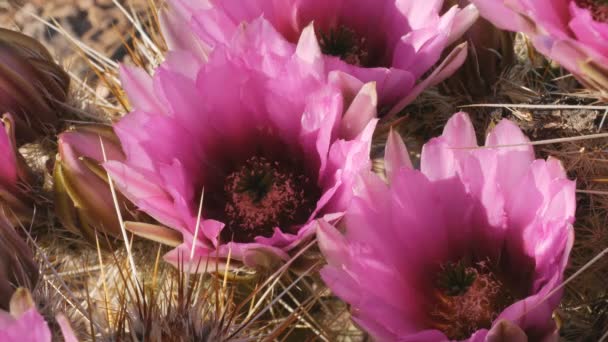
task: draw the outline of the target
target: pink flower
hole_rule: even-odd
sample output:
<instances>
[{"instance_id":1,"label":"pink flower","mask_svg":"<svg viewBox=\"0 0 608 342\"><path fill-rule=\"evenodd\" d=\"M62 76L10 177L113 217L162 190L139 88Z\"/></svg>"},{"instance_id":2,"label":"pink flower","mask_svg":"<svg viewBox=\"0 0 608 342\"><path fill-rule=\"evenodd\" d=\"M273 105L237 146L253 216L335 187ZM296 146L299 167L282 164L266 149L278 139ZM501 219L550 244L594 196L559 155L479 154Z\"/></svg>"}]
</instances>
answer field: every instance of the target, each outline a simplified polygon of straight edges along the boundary
<instances>
[{"instance_id":1,"label":"pink flower","mask_svg":"<svg viewBox=\"0 0 608 342\"><path fill-rule=\"evenodd\" d=\"M471 0L478 8L481 14L495 25L503 29L523 32L529 36L536 49L548 57L558 62L586 86L604 93L608 92L608 25L608 4L604 1L592 0Z\"/></svg>"},{"instance_id":2,"label":"pink flower","mask_svg":"<svg viewBox=\"0 0 608 342\"><path fill-rule=\"evenodd\" d=\"M52 342L52 335L47 323L43 317L36 309L30 293L25 288L19 288L15 293L11 299L11 305L10 312L0 310L0 341L7 342ZM65 342L78 342L72 329L64 316L58 314L57 319Z\"/></svg>"},{"instance_id":3,"label":"pink flower","mask_svg":"<svg viewBox=\"0 0 608 342\"><path fill-rule=\"evenodd\" d=\"M444 341L448 340L487 341L521 341L527 335L530 342L556 337L556 327L551 316L561 297L560 286L572 244L575 203L575 183L567 179L560 162L554 159L536 160L527 139L515 124L503 119L486 138L486 148L470 149L477 146L473 127L467 115L459 112L450 119L441 136L430 141L422 148L421 171L412 169L405 146L396 134L391 133L386 147L385 160L388 185L372 172L363 174L354 199L343 220L346 232L343 236L331 225L322 221L317 234L320 247L329 262L320 272L327 285L340 297L351 305L354 320L379 341Z\"/></svg>"},{"instance_id":4,"label":"pink flower","mask_svg":"<svg viewBox=\"0 0 608 342\"><path fill-rule=\"evenodd\" d=\"M28 177L27 167L19 154L17 150L14 132L15 127L12 115L6 114L0 118L0 215L4 214L12 223L28 223L31 219L31 210L24 195L19 186L19 182L26 182Z\"/></svg>"},{"instance_id":5,"label":"pink flower","mask_svg":"<svg viewBox=\"0 0 608 342\"><path fill-rule=\"evenodd\" d=\"M305 29L314 22L316 39L324 55L326 71L339 70L347 73L364 82L376 82L380 108L394 112L400 110L426 88L439 82L453 73L463 62L466 56L466 48L458 46L429 77L416 85L416 81L420 78L440 60L443 50L458 39L477 18L478 13L472 5L460 10L456 5L441 15L443 0L420 1L416 0L336 0L332 1L322 0L251 0L245 4L240 0L182 1L174 0L169 2L172 10L165 17L165 31L170 41L183 48L209 51L214 47L230 44L234 33L241 26L263 16L280 34L283 40L295 45ZM184 23L188 21L202 44L192 44L192 35L183 34Z\"/></svg>"},{"instance_id":6,"label":"pink flower","mask_svg":"<svg viewBox=\"0 0 608 342\"><path fill-rule=\"evenodd\" d=\"M331 221L345 210L352 195L351 187L357 172L370 167L369 155L371 136L376 124L376 94L373 83L363 85L340 73L331 73L326 81L325 65L312 28L305 29L296 47L286 41L262 18L236 30L229 47L215 49L204 65L190 64L190 56L173 51L151 79L143 70L122 67L122 80L134 110L114 126L127 158L126 162L112 161L104 164L120 191L142 210L182 235L183 244L164 257L173 263L192 261L200 269L222 267L230 254L231 265L260 266L277 259L288 259L288 252L315 232L315 219L323 217ZM202 198L202 221L197 225L198 208Z\"/></svg>"}]
</instances>

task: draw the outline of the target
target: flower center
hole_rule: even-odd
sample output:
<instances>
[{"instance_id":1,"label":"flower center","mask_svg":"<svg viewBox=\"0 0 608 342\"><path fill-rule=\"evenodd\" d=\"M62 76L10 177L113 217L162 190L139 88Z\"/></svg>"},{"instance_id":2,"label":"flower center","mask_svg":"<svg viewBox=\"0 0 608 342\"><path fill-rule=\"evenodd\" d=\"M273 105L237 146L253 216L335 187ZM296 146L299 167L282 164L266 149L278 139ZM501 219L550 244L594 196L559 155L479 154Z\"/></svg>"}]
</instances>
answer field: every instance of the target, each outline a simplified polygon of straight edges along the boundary
<instances>
[{"instance_id":1,"label":"flower center","mask_svg":"<svg viewBox=\"0 0 608 342\"><path fill-rule=\"evenodd\" d=\"M449 263L442 266L437 282L437 287L435 291L436 299L436 305L430 313L434 327L446 334L448 338L457 340L466 339L479 329L490 328L493 321L503 309L513 302L513 298L504 285L489 268L488 263L482 262L472 266L468 266L462 261L456 263Z\"/></svg>"},{"instance_id":2,"label":"flower center","mask_svg":"<svg viewBox=\"0 0 608 342\"><path fill-rule=\"evenodd\" d=\"M366 38L359 36L354 30L342 25L335 28L333 28L319 34L319 41L321 49L324 54L335 56L350 64L358 66L370 66L371 60L367 46Z\"/></svg>"},{"instance_id":3,"label":"flower center","mask_svg":"<svg viewBox=\"0 0 608 342\"><path fill-rule=\"evenodd\" d=\"M224 183L226 227L221 234L222 241L251 242L257 236L271 237L275 227L288 228L305 222L314 210L318 196L315 185L312 181L293 166L278 162L272 162L263 157L256 156L249 159L238 169L227 176Z\"/></svg>"},{"instance_id":4,"label":"flower center","mask_svg":"<svg viewBox=\"0 0 608 342\"><path fill-rule=\"evenodd\" d=\"M608 0L575 0L575 1L579 7L584 8L589 10L596 21L601 22L608 23Z\"/></svg>"}]
</instances>

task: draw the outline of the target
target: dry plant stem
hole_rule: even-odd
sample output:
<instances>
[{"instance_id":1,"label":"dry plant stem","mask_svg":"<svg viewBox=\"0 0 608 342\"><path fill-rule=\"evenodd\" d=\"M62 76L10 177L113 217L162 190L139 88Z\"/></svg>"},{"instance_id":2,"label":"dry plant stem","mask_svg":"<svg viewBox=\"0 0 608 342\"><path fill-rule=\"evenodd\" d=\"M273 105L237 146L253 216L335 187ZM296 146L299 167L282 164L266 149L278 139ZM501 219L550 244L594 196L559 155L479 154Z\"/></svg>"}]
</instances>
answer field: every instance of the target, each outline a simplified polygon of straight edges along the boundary
<instances>
[{"instance_id":1,"label":"dry plant stem","mask_svg":"<svg viewBox=\"0 0 608 342\"><path fill-rule=\"evenodd\" d=\"M98 325L98 323L90 319L85 310L75 299L77 298L67 285L62 278L53 267L44 252L27 231L25 231L29 241L31 242L35 249L42 258L46 267L53 273L55 279L59 282L61 287L66 291L69 297L65 296L64 293L45 277L43 281L46 281L64 298L67 303L77 310L79 314L97 328L101 330L101 326Z\"/></svg>"},{"instance_id":2,"label":"dry plant stem","mask_svg":"<svg viewBox=\"0 0 608 342\"><path fill-rule=\"evenodd\" d=\"M320 262L314 264L305 271L297 278L296 278L292 284L291 284L276 296L266 308L260 310L258 314L241 325L237 330L243 330L247 328L250 324L258 319L265 313L283 296L293 287L298 284L298 282L315 269L320 265ZM233 338L233 335L229 336Z\"/></svg>"},{"instance_id":3,"label":"dry plant stem","mask_svg":"<svg viewBox=\"0 0 608 342\"><path fill-rule=\"evenodd\" d=\"M113 181L109 173L107 175L113 200L115 207L117 216L119 220L122 235L125 246L128 256L129 261L132 271L133 280L137 290L139 296L142 296L141 291L141 286L139 282L137 269L135 263L131 250L131 243L129 238L127 234L119 203L117 197L116 191L114 187ZM102 139L99 139L104 161L107 161L107 157Z\"/></svg>"},{"instance_id":4,"label":"dry plant stem","mask_svg":"<svg viewBox=\"0 0 608 342\"><path fill-rule=\"evenodd\" d=\"M596 134L583 135L576 137L572 137L551 139L536 141L532 141L526 144L513 144L501 145L489 147L472 147L454 148L457 149L487 149L502 148L522 146L526 146L531 145L531 146L540 145L545 145L557 143L561 143L586 140L608 138L608 133L600 133Z\"/></svg>"},{"instance_id":5,"label":"dry plant stem","mask_svg":"<svg viewBox=\"0 0 608 342\"><path fill-rule=\"evenodd\" d=\"M608 106L582 105L550 105L552 104L544 105L522 104L473 104L469 105L462 105L458 108L482 108L486 107L495 108L514 108L537 109L584 109L591 110L595 109L602 110L608 110Z\"/></svg>"}]
</instances>

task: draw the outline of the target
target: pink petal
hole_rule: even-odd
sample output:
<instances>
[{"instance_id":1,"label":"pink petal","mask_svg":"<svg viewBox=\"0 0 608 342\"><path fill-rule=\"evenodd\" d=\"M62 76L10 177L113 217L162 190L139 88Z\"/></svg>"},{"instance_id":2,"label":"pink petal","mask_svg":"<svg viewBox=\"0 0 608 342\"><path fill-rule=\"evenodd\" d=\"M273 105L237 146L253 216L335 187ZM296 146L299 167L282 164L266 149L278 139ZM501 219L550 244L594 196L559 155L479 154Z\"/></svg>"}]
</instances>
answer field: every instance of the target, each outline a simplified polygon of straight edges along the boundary
<instances>
[{"instance_id":1,"label":"pink petal","mask_svg":"<svg viewBox=\"0 0 608 342\"><path fill-rule=\"evenodd\" d=\"M235 34L238 27L239 23L234 21L223 11L215 7L201 10L193 15L193 27L194 31L203 42L213 48L219 44L223 45L227 45Z\"/></svg>"},{"instance_id":2,"label":"pink petal","mask_svg":"<svg viewBox=\"0 0 608 342\"><path fill-rule=\"evenodd\" d=\"M406 0L398 0L394 2L398 9L404 16L408 18L408 22L412 29L417 29L426 26L429 22L433 22L438 16L438 14L441 9L443 4L443 0L416 1Z\"/></svg>"},{"instance_id":3,"label":"pink petal","mask_svg":"<svg viewBox=\"0 0 608 342\"><path fill-rule=\"evenodd\" d=\"M377 119L369 122L365 128L355 140L347 141L340 140L335 142L330 148L327 166L324 177L321 182L324 189L333 188L335 192L332 197L323 207L323 212L336 212L341 211L340 208L347 208L349 202L352 197L352 188L360 172L371 168L369 157L372 135L376 126ZM320 204L316 207L320 210Z\"/></svg>"},{"instance_id":4,"label":"pink petal","mask_svg":"<svg viewBox=\"0 0 608 342\"><path fill-rule=\"evenodd\" d=\"M424 174L432 180L436 180L449 178L455 176L459 165L452 150L443 137L438 138L433 138L422 147L420 168L423 174Z\"/></svg>"},{"instance_id":5,"label":"pink petal","mask_svg":"<svg viewBox=\"0 0 608 342\"><path fill-rule=\"evenodd\" d=\"M11 141L10 140L3 127L0 124L0 184L9 185L13 185L17 180L17 163L16 158Z\"/></svg>"},{"instance_id":6,"label":"pink petal","mask_svg":"<svg viewBox=\"0 0 608 342\"><path fill-rule=\"evenodd\" d=\"M161 31L169 49L173 51L181 51L190 53L201 62L206 60L211 49L206 44L197 38L188 24L191 22L194 11L193 4L179 6L180 0L171 0L171 7L165 11L161 11L159 18ZM208 5L201 4L207 1L197 1L198 3L194 5L200 10L208 6Z\"/></svg>"},{"instance_id":7,"label":"pink petal","mask_svg":"<svg viewBox=\"0 0 608 342\"><path fill-rule=\"evenodd\" d=\"M328 82L333 85L337 87L342 93L345 103L351 103L363 86L365 84L357 78L347 73L340 71L331 71L328 75Z\"/></svg>"},{"instance_id":8,"label":"pink petal","mask_svg":"<svg viewBox=\"0 0 608 342\"><path fill-rule=\"evenodd\" d=\"M0 340L8 342L51 342L51 333L47 323L41 315L37 312L34 307L19 317L12 323L0 329Z\"/></svg>"},{"instance_id":9,"label":"pink petal","mask_svg":"<svg viewBox=\"0 0 608 342\"><path fill-rule=\"evenodd\" d=\"M367 83L362 87L353 100L343 116L340 135L343 139L350 140L356 138L365 128L372 119L375 118L377 113L376 109L378 100L375 87L375 83Z\"/></svg>"},{"instance_id":10,"label":"pink petal","mask_svg":"<svg viewBox=\"0 0 608 342\"><path fill-rule=\"evenodd\" d=\"M106 170L107 170L118 189L132 202L152 216L161 222L172 227L185 227L184 218L179 216L174 210L173 201L170 197L167 192L145 174L141 173L127 165L116 161L110 161L103 164Z\"/></svg>"},{"instance_id":11,"label":"pink petal","mask_svg":"<svg viewBox=\"0 0 608 342\"><path fill-rule=\"evenodd\" d=\"M143 70L122 64L119 69L121 82L122 86L129 95L130 102L133 108L148 112L164 112L164 107L157 100L153 87L152 78Z\"/></svg>"},{"instance_id":12,"label":"pink petal","mask_svg":"<svg viewBox=\"0 0 608 342\"><path fill-rule=\"evenodd\" d=\"M389 133L387 143L385 148L384 165L386 174L390 183L393 178L395 173L400 169L404 167L412 169L413 167L409 155L409 153L400 135L391 129Z\"/></svg>"},{"instance_id":13,"label":"pink petal","mask_svg":"<svg viewBox=\"0 0 608 342\"><path fill-rule=\"evenodd\" d=\"M496 26L504 30L514 31L518 31L518 19L515 13L505 5L505 1L489 0L470 0L476 7L481 15L482 16L491 22Z\"/></svg>"},{"instance_id":14,"label":"pink petal","mask_svg":"<svg viewBox=\"0 0 608 342\"><path fill-rule=\"evenodd\" d=\"M580 8L575 2L571 2L569 7L572 15L572 19L569 23L569 27L573 32L576 38L582 43L591 47L604 56L608 56L608 45L604 43L608 40L608 24L594 20L589 10Z\"/></svg>"},{"instance_id":15,"label":"pink petal","mask_svg":"<svg viewBox=\"0 0 608 342\"><path fill-rule=\"evenodd\" d=\"M69 322L64 315L60 314L56 316L56 320L60 327L61 332L63 336L65 342L78 342L78 340L75 335L73 330Z\"/></svg>"},{"instance_id":16,"label":"pink petal","mask_svg":"<svg viewBox=\"0 0 608 342\"><path fill-rule=\"evenodd\" d=\"M336 228L323 220L318 220L317 235L317 239L319 246L330 265L339 265L345 263L348 257L348 254L346 250L347 244L344 238Z\"/></svg>"},{"instance_id":17,"label":"pink petal","mask_svg":"<svg viewBox=\"0 0 608 342\"><path fill-rule=\"evenodd\" d=\"M479 12L474 4L469 4L458 12L455 17L450 30L448 41L448 45L453 43L465 34L468 29L476 22L479 16Z\"/></svg>"},{"instance_id":18,"label":"pink petal","mask_svg":"<svg viewBox=\"0 0 608 342\"><path fill-rule=\"evenodd\" d=\"M302 32L299 39L296 50L296 56L302 61L312 66L315 66L316 69L320 69L319 73L323 72L322 67L323 69L322 55L315 33L313 24L311 22Z\"/></svg>"},{"instance_id":19,"label":"pink petal","mask_svg":"<svg viewBox=\"0 0 608 342\"><path fill-rule=\"evenodd\" d=\"M435 68L433 72L425 79L419 83L411 90L407 96L402 99L395 105L391 109L386 116L387 120L393 117L402 110L420 94L425 89L439 83L454 73L464 62L467 56L466 42L454 48L441 64Z\"/></svg>"},{"instance_id":20,"label":"pink petal","mask_svg":"<svg viewBox=\"0 0 608 342\"><path fill-rule=\"evenodd\" d=\"M444 128L442 135L449 146L455 148L473 148L477 147L477 141L474 128L468 115L463 112L458 112L449 119Z\"/></svg>"}]
</instances>

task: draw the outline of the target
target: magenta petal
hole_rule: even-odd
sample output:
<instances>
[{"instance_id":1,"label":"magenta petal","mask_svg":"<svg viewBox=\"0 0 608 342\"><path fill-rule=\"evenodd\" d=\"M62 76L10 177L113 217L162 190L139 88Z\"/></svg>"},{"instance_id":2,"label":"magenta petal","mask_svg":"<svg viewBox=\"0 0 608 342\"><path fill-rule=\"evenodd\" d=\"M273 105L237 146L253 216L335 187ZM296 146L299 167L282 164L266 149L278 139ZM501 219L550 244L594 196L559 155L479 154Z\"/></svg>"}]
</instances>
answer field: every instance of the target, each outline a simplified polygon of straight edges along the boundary
<instances>
[{"instance_id":1,"label":"magenta petal","mask_svg":"<svg viewBox=\"0 0 608 342\"><path fill-rule=\"evenodd\" d=\"M59 326L65 342L78 342L78 340L69 322L64 315L60 314L56 316L56 320Z\"/></svg>"},{"instance_id":2,"label":"magenta petal","mask_svg":"<svg viewBox=\"0 0 608 342\"><path fill-rule=\"evenodd\" d=\"M441 53L449 42L449 33L453 21L458 11L457 7L453 7L436 22L434 26L427 27L413 31L402 37L395 50L395 54L393 57L394 66L404 69L412 70L415 76L418 77L438 60ZM421 54L425 58L420 58Z\"/></svg>"},{"instance_id":3,"label":"magenta petal","mask_svg":"<svg viewBox=\"0 0 608 342\"><path fill-rule=\"evenodd\" d=\"M140 209L145 211L160 221L170 226L184 226L184 218L177 215L173 209L173 201L165 191L147 175L141 173L125 164L114 161L110 161L103 164L115 183L117 188L132 202L137 205Z\"/></svg>"},{"instance_id":4,"label":"magenta petal","mask_svg":"<svg viewBox=\"0 0 608 342\"><path fill-rule=\"evenodd\" d=\"M327 94L323 94L312 103L308 105L303 115L301 123L302 127L300 135L300 140L305 152L309 156L318 156L319 170L319 180L322 180L326 173L328 153L332 139L338 128L338 124L342 109L342 99L339 93L335 92L328 92ZM314 114L318 112L326 113L324 118Z\"/></svg>"},{"instance_id":5,"label":"magenta petal","mask_svg":"<svg viewBox=\"0 0 608 342\"><path fill-rule=\"evenodd\" d=\"M505 30L516 31L518 30L518 26L517 15L505 5L505 1L489 0L472 0L471 2L476 6L482 16L498 27Z\"/></svg>"},{"instance_id":6,"label":"magenta petal","mask_svg":"<svg viewBox=\"0 0 608 342\"><path fill-rule=\"evenodd\" d=\"M465 34L468 29L476 22L479 16L479 12L474 4L470 4L457 13L451 26L448 40L448 44L452 44L458 39Z\"/></svg>"},{"instance_id":7,"label":"magenta petal","mask_svg":"<svg viewBox=\"0 0 608 342\"><path fill-rule=\"evenodd\" d=\"M454 153L443 137L438 138L434 138L424 145L422 151L421 163L420 167L422 172L428 177L433 180L444 179L452 177L456 174L458 161L455 157Z\"/></svg>"},{"instance_id":8,"label":"magenta petal","mask_svg":"<svg viewBox=\"0 0 608 342\"><path fill-rule=\"evenodd\" d=\"M335 193L322 208L324 212L340 212L339 208L347 208L352 196L352 188L360 172L371 168L369 157L370 151L370 145L373 133L377 123L377 118L367 124L365 128L355 140L348 141L340 140L336 141L330 148L327 166L324 177L321 183L324 187L330 191L335 189ZM321 200L316 209L321 209Z\"/></svg>"},{"instance_id":9,"label":"magenta petal","mask_svg":"<svg viewBox=\"0 0 608 342\"><path fill-rule=\"evenodd\" d=\"M503 189L513 189L518 181L525 173L534 160L534 151L528 140L517 125L510 121L506 120L502 120L490 133L486 140L486 147L496 146L497 152L497 178L500 182Z\"/></svg>"},{"instance_id":10,"label":"magenta petal","mask_svg":"<svg viewBox=\"0 0 608 342\"><path fill-rule=\"evenodd\" d=\"M212 5L209 0L169 0L170 4L170 8L175 11L180 18L189 18L190 15L199 11L210 8Z\"/></svg>"},{"instance_id":11,"label":"magenta petal","mask_svg":"<svg viewBox=\"0 0 608 342\"><path fill-rule=\"evenodd\" d=\"M237 29L239 23L235 22L226 15L226 13L214 7L213 7L199 11L193 16L193 29L201 40L212 47L222 44L226 45L234 35Z\"/></svg>"},{"instance_id":12,"label":"magenta petal","mask_svg":"<svg viewBox=\"0 0 608 342\"><path fill-rule=\"evenodd\" d=\"M333 71L328 74L328 82L332 85L337 87L342 92L345 102L350 103L360 91L364 84L364 83L357 78L347 73L340 71Z\"/></svg>"},{"instance_id":13,"label":"magenta petal","mask_svg":"<svg viewBox=\"0 0 608 342\"><path fill-rule=\"evenodd\" d=\"M120 76L123 89L130 94L129 99L133 108L149 112L162 112L164 109L161 103L159 103L154 94L152 78L143 70L125 65L120 65Z\"/></svg>"},{"instance_id":14,"label":"magenta petal","mask_svg":"<svg viewBox=\"0 0 608 342\"><path fill-rule=\"evenodd\" d=\"M338 232L336 228L332 226L323 220L318 220L317 239L319 246L330 263L330 264L339 265L346 262L347 258L347 252L346 248L347 244L343 236Z\"/></svg>"},{"instance_id":15,"label":"magenta petal","mask_svg":"<svg viewBox=\"0 0 608 342\"><path fill-rule=\"evenodd\" d=\"M408 94L393 106L387 114L387 118L393 117L402 110L427 88L437 84L453 74L466 60L467 54L466 44L462 44L454 48L441 64L435 68L433 72L426 78L415 86Z\"/></svg>"},{"instance_id":16,"label":"magenta petal","mask_svg":"<svg viewBox=\"0 0 608 342\"><path fill-rule=\"evenodd\" d=\"M570 12L572 13L573 17L569 24L569 28L573 31L577 39L578 39L583 43L591 46L603 55L608 57L608 47L605 43L608 38L608 24L600 22L594 21L590 11L586 9L579 8L575 2L571 2L570 7Z\"/></svg>"},{"instance_id":17,"label":"magenta petal","mask_svg":"<svg viewBox=\"0 0 608 342\"><path fill-rule=\"evenodd\" d=\"M12 144L2 125L0 125L0 185L13 185L17 180L17 163L15 154L13 148Z\"/></svg>"},{"instance_id":18,"label":"magenta petal","mask_svg":"<svg viewBox=\"0 0 608 342\"><path fill-rule=\"evenodd\" d=\"M488 333L486 339L487 342L527 342L528 338L524 331L518 326L506 320L502 320L492 327Z\"/></svg>"},{"instance_id":19,"label":"magenta petal","mask_svg":"<svg viewBox=\"0 0 608 342\"><path fill-rule=\"evenodd\" d=\"M409 19L408 21L412 28L415 29L426 26L430 22L434 21L438 17L438 13L441 9L443 4L442 0L417 1L405 0L398 0L394 2L396 6L403 15Z\"/></svg>"},{"instance_id":20,"label":"magenta petal","mask_svg":"<svg viewBox=\"0 0 608 342\"><path fill-rule=\"evenodd\" d=\"M275 268L277 264L282 263L289 258L281 249L272 247L265 245L257 247L252 246L248 246L243 250L241 260L242 258L244 266L263 268L267 269L271 269Z\"/></svg>"},{"instance_id":21,"label":"magenta petal","mask_svg":"<svg viewBox=\"0 0 608 342\"><path fill-rule=\"evenodd\" d=\"M376 109L377 105L377 95L374 83L366 83L359 92L358 92L343 116L342 121L340 136L347 140L355 139L364 129L368 124L372 120L376 117L377 113Z\"/></svg>"},{"instance_id":22,"label":"magenta petal","mask_svg":"<svg viewBox=\"0 0 608 342\"><path fill-rule=\"evenodd\" d=\"M225 225L221 222L213 220L206 220L200 223L200 229L204 236L217 248L219 244L219 235L221 231Z\"/></svg>"},{"instance_id":23,"label":"magenta petal","mask_svg":"<svg viewBox=\"0 0 608 342\"><path fill-rule=\"evenodd\" d=\"M228 266L226 258L216 258L212 251L203 249L199 247L195 248L196 253L194 257L190 260L191 246L183 244L172 250L163 256L163 260L164 260L178 269L182 269L190 273L223 272L228 269L238 268L241 264L235 260Z\"/></svg>"},{"instance_id":24,"label":"magenta petal","mask_svg":"<svg viewBox=\"0 0 608 342\"><path fill-rule=\"evenodd\" d=\"M547 286L537 294L528 297L515 303L504 310L502 314L496 319L500 320L504 319L510 321L516 324L525 331L530 330L544 332L544 334L536 337L540 340L553 333L556 328L555 323L551 317L553 310L557 304L555 301L547 300L546 296L549 292L548 290L553 288L558 285L557 278L553 278ZM561 295L561 291L554 295L559 298Z\"/></svg>"},{"instance_id":25,"label":"magenta petal","mask_svg":"<svg viewBox=\"0 0 608 342\"><path fill-rule=\"evenodd\" d=\"M194 1L198 3L184 4L179 5L182 0L171 0L172 4L171 8L162 12L159 16L160 25L163 36L170 50L177 51L186 51L200 61L206 60L211 49L200 41L188 26L183 24L191 22L195 7L199 10L209 6L208 4L202 4L207 1ZM187 0L183 2L190 2Z\"/></svg>"},{"instance_id":26,"label":"magenta petal","mask_svg":"<svg viewBox=\"0 0 608 342\"><path fill-rule=\"evenodd\" d=\"M302 61L312 66L316 66L315 70L323 67L322 59L322 55L320 47L316 37L313 24L311 22L302 32L298 41L296 52L296 56ZM322 68L320 71L318 72L323 72Z\"/></svg>"},{"instance_id":27,"label":"magenta petal","mask_svg":"<svg viewBox=\"0 0 608 342\"><path fill-rule=\"evenodd\" d=\"M166 54L164 63L168 69L172 70L184 76L189 78L194 81L202 64L201 59L193 55L189 52L181 50L177 50L175 51L171 51Z\"/></svg>"},{"instance_id":28,"label":"magenta petal","mask_svg":"<svg viewBox=\"0 0 608 342\"><path fill-rule=\"evenodd\" d=\"M47 323L41 315L37 312L35 308L32 308L24 313L19 317L18 317L12 322L0 328L0 340L8 342L50 342L52 338L50 330Z\"/></svg>"},{"instance_id":29,"label":"magenta petal","mask_svg":"<svg viewBox=\"0 0 608 342\"><path fill-rule=\"evenodd\" d=\"M474 128L467 114L463 112L460 112L455 114L449 119L444 128L442 135L446 140L447 143L452 147L467 148L465 147L472 148L477 147L477 142Z\"/></svg>"}]
</instances>

